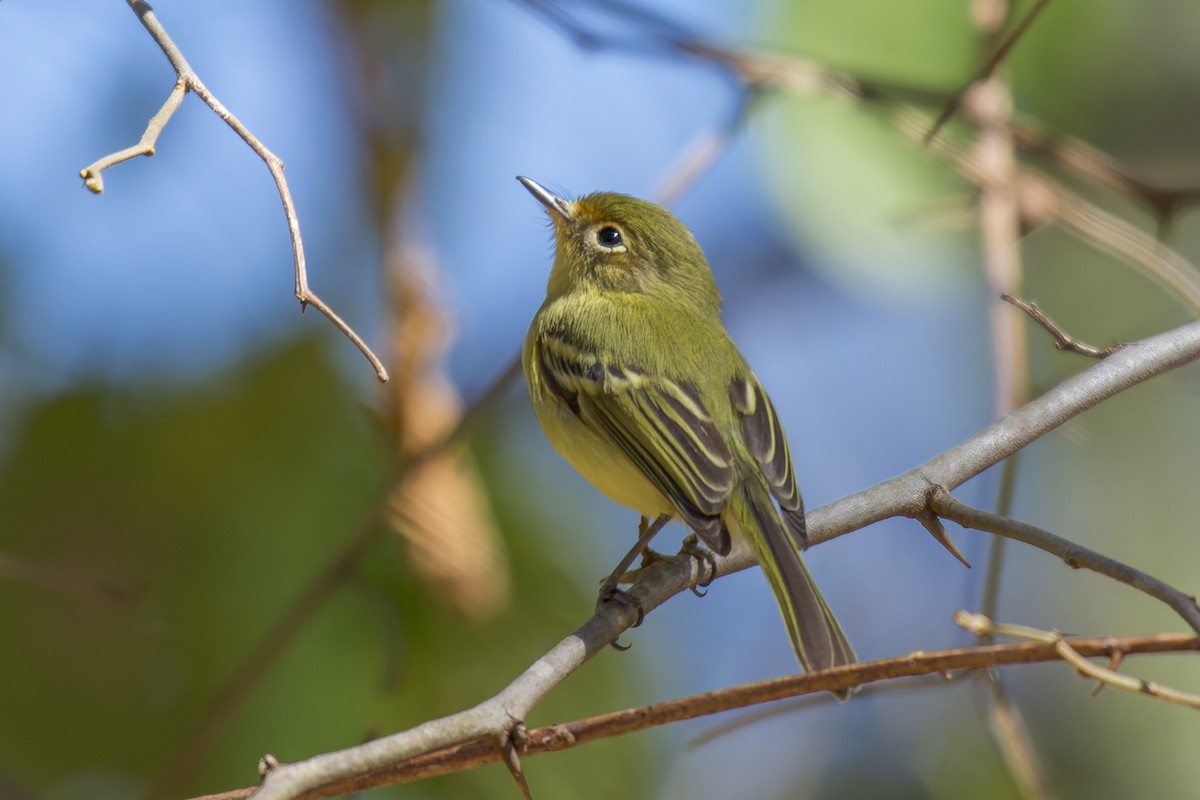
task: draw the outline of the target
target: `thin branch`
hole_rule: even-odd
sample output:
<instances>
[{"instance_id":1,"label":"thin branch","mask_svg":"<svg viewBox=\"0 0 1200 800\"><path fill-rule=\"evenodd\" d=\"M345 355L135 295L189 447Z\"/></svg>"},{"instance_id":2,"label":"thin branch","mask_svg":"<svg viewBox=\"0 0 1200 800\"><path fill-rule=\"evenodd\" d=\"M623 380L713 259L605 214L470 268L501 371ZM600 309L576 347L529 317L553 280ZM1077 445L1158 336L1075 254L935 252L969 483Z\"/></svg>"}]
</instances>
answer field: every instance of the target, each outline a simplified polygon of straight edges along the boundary
<instances>
[{"instance_id":1,"label":"thin branch","mask_svg":"<svg viewBox=\"0 0 1200 800\"><path fill-rule=\"evenodd\" d=\"M1200 271L1179 253L1122 218L1078 196L1044 173L1029 167L1021 167L1018 171L1016 189L1021 218L1031 228L1053 222L1084 242L1116 255L1164 287L1182 302L1192 314L1200 314ZM948 136L941 136L931 144L928 151L944 159L965 179L976 185L984 185L988 173L976 156ZM916 141L924 127L925 117L908 109L898 109L891 120L896 129Z\"/></svg>"},{"instance_id":2,"label":"thin branch","mask_svg":"<svg viewBox=\"0 0 1200 800\"><path fill-rule=\"evenodd\" d=\"M989 732L999 748L1004 762L1023 796L1037 800L1053 800L1055 794L1051 789L1047 772L1020 709L1011 698L1005 684L1000 679L1000 672L993 670L986 670L979 674L987 676L987 711ZM980 636L980 641L990 641L988 637Z\"/></svg>"},{"instance_id":3,"label":"thin branch","mask_svg":"<svg viewBox=\"0 0 1200 800\"><path fill-rule=\"evenodd\" d=\"M742 93L733 110L725 121L715 129L702 131L687 147L672 168L668 170L666 180L653 194L659 204L669 206L691 185L703 174L709 170L747 120L757 92L751 89Z\"/></svg>"},{"instance_id":4,"label":"thin branch","mask_svg":"<svg viewBox=\"0 0 1200 800\"><path fill-rule=\"evenodd\" d=\"M929 508L942 518L949 519L966 528L981 530L1028 544L1059 557L1070 567L1088 569L1134 588L1168 605L1196 631L1200 634L1200 608L1194 598L1132 567L1032 525L967 506L942 489L935 489L929 495Z\"/></svg>"},{"instance_id":5,"label":"thin branch","mask_svg":"<svg viewBox=\"0 0 1200 800\"><path fill-rule=\"evenodd\" d=\"M1068 378L1014 412L1001 419L960 444L905 473L808 512L810 544L816 544L893 516L917 517L927 506L927 494L932 486L953 489L1076 416L1136 384L1200 358L1200 322L1194 322L1126 346L1109 357ZM743 568L751 564L750 556L721 559L723 569Z\"/></svg>"},{"instance_id":6,"label":"thin branch","mask_svg":"<svg viewBox=\"0 0 1200 800\"><path fill-rule=\"evenodd\" d=\"M145 131L137 144L103 157L81 170L80 176L84 181L86 188L95 194L101 194L104 190L102 171L114 165L141 156L154 156L158 138L167 123L180 106L188 90L188 83L181 77L176 82L166 101L157 113L151 118Z\"/></svg>"},{"instance_id":7,"label":"thin branch","mask_svg":"<svg viewBox=\"0 0 1200 800\"><path fill-rule=\"evenodd\" d=\"M1002 293L1001 299L1020 309L1047 331L1054 339L1056 349L1073 352L1093 359L1103 359L1125 346L1123 343L1115 343L1104 349L1099 349L1081 342L1073 338L1034 303L1023 300L1007 293Z\"/></svg>"},{"instance_id":8,"label":"thin branch","mask_svg":"<svg viewBox=\"0 0 1200 800\"><path fill-rule=\"evenodd\" d=\"M1004 636L1023 639L1053 647L1057 655L1072 666L1083 676L1124 691L1145 695L1173 703L1200 710L1200 695L1183 692L1149 681L1129 677L1113 670L1100 667L1085 659L1096 654L1083 652L1077 645L1077 641L1069 639L1056 631L1051 632L1025 626L997 623L984 616L960 611L955 614L955 621L969 630L992 636ZM1110 659L1115 659L1119 663L1125 654L1118 648L1114 648L1109 654Z\"/></svg>"},{"instance_id":9,"label":"thin branch","mask_svg":"<svg viewBox=\"0 0 1200 800\"><path fill-rule=\"evenodd\" d=\"M953 96L924 137L925 145L933 140L944 126L956 113L969 89L975 84L983 81L991 76L1013 48L1025 34L1044 8L1049 4L1050 0L1038 0L1012 30L977 71Z\"/></svg>"},{"instance_id":10,"label":"thin branch","mask_svg":"<svg viewBox=\"0 0 1200 800\"><path fill-rule=\"evenodd\" d=\"M260 142L247 127L222 105L205 85L159 22L150 5L142 0L125 0L159 46L176 72L178 78L165 103L150 121L146 130L137 144L99 159L83 169L80 174L89 190L97 194L103 192L103 170L136 157L154 155L158 137L167 123L179 107L186 92L191 91L213 110L264 162L277 187L287 223L292 247L295 278L295 295L300 302L302 311L310 304L330 320L366 357L382 383L388 380L387 372L380 360L353 329L344 321L319 297L308 287L306 263L296 210L285 176L283 162Z\"/></svg>"},{"instance_id":11,"label":"thin branch","mask_svg":"<svg viewBox=\"0 0 1200 800\"><path fill-rule=\"evenodd\" d=\"M1021 246L1022 218L1018 189L1019 161L1010 122L1013 112L1012 90L998 66L1046 3L1034 7L1005 40L996 45L1015 6L1008 0L973 0L970 14L986 48L994 52L982 71L959 91L923 141L926 146L965 98L979 129L970 149L980 166L979 225L985 278L992 293L1018 292L1025 281ZM1022 796L1033 800L1052 800L1046 772L1019 708L1010 699L996 670L981 673L987 685L987 728ZM997 417L1011 412L1028 400L1031 389L1027 328L1013 308L989 302L994 389L994 407ZM984 607L993 607L998 603L1000 583L1006 552L1003 537L993 537L986 561ZM1017 454L1004 461L1002 479L1011 499Z\"/></svg>"},{"instance_id":12,"label":"thin branch","mask_svg":"<svg viewBox=\"0 0 1200 800\"><path fill-rule=\"evenodd\" d=\"M1045 156L1068 171L1089 181L1140 201L1149 207L1159 222L1159 240L1165 238L1164 234L1175 214L1186 207L1200 202L1200 186L1170 187L1157 186L1141 179L1107 155L1086 142L1075 137L1066 135L1048 136L1031 120L1017 119L1012 122L1012 131L1020 148L1030 154Z\"/></svg>"},{"instance_id":13,"label":"thin branch","mask_svg":"<svg viewBox=\"0 0 1200 800\"><path fill-rule=\"evenodd\" d=\"M70 569L22 559L0 553L0 578L18 581L91 600L116 605L127 603L138 594L133 588Z\"/></svg>"},{"instance_id":14,"label":"thin branch","mask_svg":"<svg viewBox=\"0 0 1200 800\"><path fill-rule=\"evenodd\" d=\"M920 652L805 674L790 675L528 730L521 737L521 757L525 757L572 748L597 740L640 731L736 709L841 689L872 685L883 688L896 679L942 676L941 683L961 672L1005 666L1050 662L1064 657L1052 641L978 646L926 653ZM326 797L406 782L503 761L503 755L487 739L481 738L426 752L407 760L384 765L377 770L309 790L305 797ZM1117 652L1126 655L1200 651L1200 637L1181 634L1163 634L1147 636L1068 639L1070 649L1082 658L1110 657ZM231 800L252 795L253 788L245 788L193 800ZM267 783L256 797L278 796L266 790L286 766L276 766L267 774Z\"/></svg>"},{"instance_id":15,"label":"thin branch","mask_svg":"<svg viewBox=\"0 0 1200 800\"><path fill-rule=\"evenodd\" d=\"M1003 567L1003 558L1007 541L1004 537L996 536L991 539L984 578L980 593L980 607L985 615L994 616L998 606ZM1002 461L996 505L997 513L1007 517L1011 512L1015 491L1017 469L1021 456L1019 452Z\"/></svg>"}]
</instances>

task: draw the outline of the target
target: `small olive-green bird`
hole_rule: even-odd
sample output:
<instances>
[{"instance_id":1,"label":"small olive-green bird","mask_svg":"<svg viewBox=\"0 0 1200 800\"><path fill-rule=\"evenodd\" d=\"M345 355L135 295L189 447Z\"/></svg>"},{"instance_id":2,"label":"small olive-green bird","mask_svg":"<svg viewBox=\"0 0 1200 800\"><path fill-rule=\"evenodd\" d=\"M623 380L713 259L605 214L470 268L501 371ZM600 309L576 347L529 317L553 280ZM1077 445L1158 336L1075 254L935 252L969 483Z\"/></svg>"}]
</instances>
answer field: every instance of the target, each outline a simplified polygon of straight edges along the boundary
<instances>
[{"instance_id":1,"label":"small olive-green bird","mask_svg":"<svg viewBox=\"0 0 1200 800\"><path fill-rule=\"evenodd\" d=\"M684 521L716 554L727 555L735 538L749 543L773 590L800 663L810 671L854 662L854 652L797 553L808 545L804 513L785 434L769 399L722 323L722 299L704 254L687 227L662 207L627 195L597 192L572 201L560 198L526 177L517 178L544 205L555 228L556 252L545 300L531 324L523 349L523 369L535 413L550 442L565 459L609 498L651 519L666 514Z\"/></svg>"}]
</instances>

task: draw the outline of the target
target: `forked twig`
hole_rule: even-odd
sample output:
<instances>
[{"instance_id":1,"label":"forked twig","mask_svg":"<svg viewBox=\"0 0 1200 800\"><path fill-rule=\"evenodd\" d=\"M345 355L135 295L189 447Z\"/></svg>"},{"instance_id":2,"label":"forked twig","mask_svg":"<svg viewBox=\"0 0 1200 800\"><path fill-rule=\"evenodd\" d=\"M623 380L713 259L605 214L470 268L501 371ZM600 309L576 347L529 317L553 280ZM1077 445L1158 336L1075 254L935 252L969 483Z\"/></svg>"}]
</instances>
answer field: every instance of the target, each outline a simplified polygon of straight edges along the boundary
<instances>
[{"instance_id":1,"label":"forked twig","mask_svg":"<svg viewBox=\"0 0 1200 800\"><path fill-rule=\"evenodd\" d=\"M944 126L954 115L961 105L964 97L971 86L991 75L1028 30L1037 17L1051 0L1038 0L1023 17L978 70L952 97L923 138L925 145L934 139Z\"/></svg>"},{"instance_id":2,"label":"forked twig","mask_svg":"<svg viewBox=\"0 0 1200 800\"><path fill-rule=\"evenodd\" d=\"M1000 299L1020 309L1047 331L1054 339L1056 349L1073 352L1093 359L1103 359L1125 346L1124 343L1115 343L1106 348L1101 349L1085 344L1073 338L1034 303L1023 300L1007 293L1002 293Z\"/></svg>"},{"instance_id":3,"label":"forked twig","mask_svg":"<svg viewBox=\"0 0 1200 800\"><path fill-rule=\"evenodd\" d=\"M142 0L125 0L170 62L178 77L165 103L152 118L138 143L98 159L79 172L87 189L99 195L104 189L102 173L107 168L139 156L154 155L158 137L181 103L185 94L190 90L207 105L263 160L277 187L287 222L292 247L295 277L295 294L303 310L310 304L329 319L366 357L382 383L388 380L387 372L381 361L354 330L308 287L305 256L295 206L285 177L283 161L262 144L245 125L223 106L205 85L159 22L150 5Z\"/></svg>"},{"instance_id":4,"label":"forked twig","mask_svg":"<svg viewBox=\"0 0 1200 800\"><path fill-rule=\"evenodd\" d=\"M978 635L1011 637L1053 646L1059 657L1071 665L1083 676L1124 691L1145 695L1194 709L1200 709L1200 695L1180 691L1153 682L1131 677L1091 663L1075 642L1069 641L1058 631L1045 631L1027 626L997 623L982 615L958 611L955 616L956 623ZM1110 659L1122 653L1118 647L1109 653Z\"/></svg>"}]
</instances>

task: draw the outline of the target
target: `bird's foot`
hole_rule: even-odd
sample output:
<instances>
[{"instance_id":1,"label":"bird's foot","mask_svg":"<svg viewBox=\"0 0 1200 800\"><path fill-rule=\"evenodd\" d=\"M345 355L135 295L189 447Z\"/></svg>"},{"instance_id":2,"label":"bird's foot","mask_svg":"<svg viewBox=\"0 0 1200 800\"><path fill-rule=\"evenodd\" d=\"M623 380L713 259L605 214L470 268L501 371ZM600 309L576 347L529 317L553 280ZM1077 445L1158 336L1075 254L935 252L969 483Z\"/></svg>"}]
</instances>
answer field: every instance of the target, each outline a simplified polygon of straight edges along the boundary
<instances>
[{"instance_id":1,"label":"bird's foot","mask_svg":"<svg viewBox=\"0 0 1200 800\"><path fill-rule=\"evenodd\" d=\"M601 588L597 600L597 612L599 612L602 606L607 603L616 603L633 609L637 615L636 621L630 626L636 628L642 624L645 612L641 601L628 592L624 591L615 582L605 582ZM629 645L623 645L618 641L612 641L612 645L616 650L624 651L629 649Z\"/></svg>"},{"instance_id":2,"label":"bird's foot","mask_svg":"<svg viewBox=\"0 0 1200 800\"><path fill-rule=\"evenodd\" d=\"M696 596L701 597L706 595L705 587L708 587L717 576L717 572L715 556L711 550L701 544L697 536L693 533L684 538L680 553L688 555L697 560L701 568L708 567L708 576L690 589Z\"/></svg>"}]
</instances>

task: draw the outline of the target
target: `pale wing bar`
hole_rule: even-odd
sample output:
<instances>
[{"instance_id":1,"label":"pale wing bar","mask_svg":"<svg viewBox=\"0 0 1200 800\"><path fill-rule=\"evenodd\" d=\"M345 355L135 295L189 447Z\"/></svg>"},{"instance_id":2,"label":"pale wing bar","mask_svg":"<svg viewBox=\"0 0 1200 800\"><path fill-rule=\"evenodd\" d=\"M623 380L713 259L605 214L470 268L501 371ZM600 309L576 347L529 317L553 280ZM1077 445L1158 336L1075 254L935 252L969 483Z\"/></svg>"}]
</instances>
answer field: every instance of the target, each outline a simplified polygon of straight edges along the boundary
<instances>
[{"instance_id":1,"label":"pale wing bar","mask_svg":"<svg viewBox=\"0 0 1200 800\"><path fill-rule=\"evenodd\" d=\"M558 337L544 336L539 343L538 356L548 389L571 409L578 418L623 452L672 505L678 516L718 553L725 554L730 550L730 535L719 517L733 487L733 456L695 389L686 383L661 378L651 381L637 366L606 363L597 355L585 351Z\"/></svg>"},{"instance_id":2,"label":"pale wing bar","mask_svg":"<svg viewBox=\"0 0 1200 800\"><path fill-rule=\"evenodd\" d=\"M808 545L802 498L799 491L785 434L771 401L754 376L734 380L729 386L729 395L734 408L738 413L743 439L749 451L759 464L773 496L779 505L791 534L800 548L805 549Z\"/></svg>"}]
</instances>

